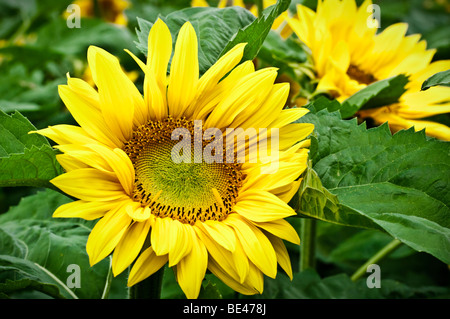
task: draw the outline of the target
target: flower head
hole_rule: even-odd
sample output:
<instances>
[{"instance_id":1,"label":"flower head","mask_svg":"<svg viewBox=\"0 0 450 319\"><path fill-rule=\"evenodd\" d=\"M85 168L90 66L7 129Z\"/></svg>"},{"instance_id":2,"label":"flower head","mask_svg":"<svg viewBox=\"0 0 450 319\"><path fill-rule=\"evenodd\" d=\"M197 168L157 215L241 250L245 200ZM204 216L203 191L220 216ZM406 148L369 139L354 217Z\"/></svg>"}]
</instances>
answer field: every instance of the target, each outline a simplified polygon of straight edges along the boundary
<instances>
[{"instance_id":1,"label":"flower head","mask_svg":"<svg viewBox=\"0 0 450 319\"><path fill-rule=\"evenodd\" d=\"M316 12L302 5L297 6L297 16L289 20L289 24L297 35L310 49L318 79L317 92L327 92L342 101L373 82L402 74L410 75L410 82L406 85L406 90L397 103L380 108L360 112L361 117L371 117L379 124L388 121L392 129L408 128L414 125L416 129L426 128L426 133L446 140L450 140L450 128L442 124L420 119L450 111L450 87L437 87L421 92L420 87L424 80L436 73L450 68L450 60L431 62L436 50L427 50L426 43L419 34L405 36L408 24L398 23L390 26L377 35L376 21L370 20L372 1L365 1L358 9L355 0L319 0Z\"/></svg>"},{"instance_id":2,"label":"flower head","mask_svg":"<svg viewBox=\"0 0 450 319\"><path fill-rule=\"evenodd\" d=\"M240 64L245 44L239 44L218 60L206 73L199 77L197 37L191 24L186 22L179 32L170 66L170 76L166 75L172 52L172 35L162 20L157 20L151 29L148 40L148 56L146 64L130 53L145 73L143 96L121 69L118 59L98 47L89 47L88 60L97 91L81 79L69 78L67 84L59 87L60 96L80 126L59 125L43 129L39 133L55 141L62 154L56 156L66 172L50 182L78 200L61 206L54 212L54 217L77 217L90 220L100 218L91 232L86 246L91 265L95 264L112 253L112 268L115 276L133 263L127 285L133 285L151 275L166 264L175 269L178 282L187 297L196 299L207 268L236 291L246 294L260 293L263 289L263 274L275 278L278 264L292 277L290 262L283 240L299 244L298 234L284 218L296 213L287 204L300 185L299 176L306 167L308 140L302 141L314 130L311 124L290 124L307 113L303 108L283 110L289 91L289 84L274 84L277 72L274 68L255 70L251 60ZM270 150L253 155L255 145L270 145ZM224 143L231 135L230 142L245 136L240 143Z\"/></svg>"}]
</instances>

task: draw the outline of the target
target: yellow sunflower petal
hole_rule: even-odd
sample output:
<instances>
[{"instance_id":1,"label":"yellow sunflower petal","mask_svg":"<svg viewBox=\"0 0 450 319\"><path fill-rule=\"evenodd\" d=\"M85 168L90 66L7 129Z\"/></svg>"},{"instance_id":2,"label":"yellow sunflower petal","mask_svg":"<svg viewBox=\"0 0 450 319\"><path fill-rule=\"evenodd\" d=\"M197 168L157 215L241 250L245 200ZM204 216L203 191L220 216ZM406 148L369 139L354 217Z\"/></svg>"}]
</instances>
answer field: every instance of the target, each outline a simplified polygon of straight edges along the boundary
<instances>
[{"instance_id":1,"label":"yellow sunflower petal","mask_svg":"<svg viewBox=\"0 0 450 319\"><path fill-rule=\"evenodd\" d=\"M97 144L89 144L85 146L90 148L101 156L109 165L116 174L118 179L123 187L126 193L131 196L132 194L135 176L134 168L132 162L124 151L118 148L112 150L104 146Z\"/></svg>"},{"instance_id":2,"label":"yellow sunflower petal","mask_svg":"<svg viewBox=\"0 0 450 319\"><path fill-rule=\"evenodd\" d=\"M224 225L220 222L207 220L206 222L198 223L198 227L199 227L206 231L211 237L214 240L228 250L232 252L235 250L236 244L236 236L232 229L228 226Z\"/></svg>"},{"instance_id":3,"label":"yellow sunflower petal","mask_svg":"<svg viewBox=\"0 0 450 319\"><path fill-rule=\"evenodd\" d=\"M117 59L113 56L104 50L90 45L88 53L89 63L93 60L95 61L93 68L94 80L98 88L100 98L102 114L108 126L111 130L121 141L125 142L130 139L132 132L136 101L140 101L139 104L143 104L142 98L139 92L132 82L123 71Z\"/></svg>"},{"instance_id":4,"label":"yellow sunflower petal","mask_svg":"<svg viewBox=\"0 0 450 319\"><path fill-rule=\"evenodd\" d=\"M207 251L204 245L197 237L194 231L191 231L189 240L187 241L192 242L192 249L188 255L182 259L180 261L177 266L177 281L188 299L197 298L200 291L202 281L206 272L208 261L208 256Z\"/></svg>"},{"instance_id":5,"label":"yellow sunflower petal","mask_svg":"<svg viewBox=\"0 0 450 319\"><path fill-rule=\"evenodd\" d=\"M103 217L105 213L109 211L118 205L117 201L101 202L95 202L79 200L59 206L53 214L53 217L58 218L82 218L86 220L91 220Z\"/></svg>"},{"instance_id":6,"label":"yellow sunflower petal","mask_svg":"<svg viewBox=\"0 0 450 319\"><path fill-rule=\"evenodd\" d=\"M123 205L118 205L118 207L105 214L105 216L95 225L90 234L86 246L86 250L89 256L90 265L92 266L110 254L114 249L126 231L132 219L122 212Z\"/></svg>"},{"instance_id":7,"label":"yellow sunflower petal","mask_svg":"<svg viewBox=\"0 0 450 319\"><path fill-rule=\"evenodd\" d=\"M168 259L167 255L157 256L151 246L144 251L140 255L134 264L129 274L127 286L132 286L141 281L147 278L153 274L157 271L167 263Z\"/></svg>"},{"instance_id":8,"label":"yellow sunflower petal","mask_svg":"<svg viewBox=\"0 0 450 319\"><path fill-rule=\"evenodd\" d=\"M156 82L164 96L165 96L167 81L166 76L168 63L170 59L172 51L172 39L170 31L166 24L162 20L158 18L151 29L148 38L148 55L147 64L150 70L154 75Z\"/></svg>"},{"instance_id":9,"label":"yellow sunflower petal","mask_svg":"<svg viewBox=\"0 0 450 319\"><path fill-rule=\"evenodd\" d=\"M175 265L187 255L190 253L193 248L192 237L193 239L193 231L191 226L180 222L178 220L174 220L170 225L169 234L169 255L168 253L169 261L169 268Z\"/></svg>"},{"instance_id":10,"label":"yellow sunflower petal","mask_svg":"<svg viewBox=\"0 0 450 319\"><path fill-rule=\"evenodd\" d=\"M284 270L291 280L293 279L293 275L292 268L288 252L282 240L278 237L274 236L270 234L267 234L267 236L274 248L276 253L278 263L281 267Z\"/></svg>"},{"instance_id":11,"label":"yellow sunflower petal","mask_svg":"<svg viewBox=\"0 0 450 319\"><path fill-rule=\"evenodd\" d=\"M233 227L248 257L263 273L272 278L276 277L276 265L277 265L275 252L272 245L264 234L256 227L252 223L248 222L237 214L230 214L223 222Z\"/></svg>"},{"instance_id":12,"label":"yellow sunflower petal","mask_svg":"<svg viewBox=\"0 0 450 319\"><path fill-rule=\"evenodd\" d=\"M169 250L169 241L166 239L169 238L170 231L170 227L173 219L167 218L156 218L152 229L151 236L151 244L155 253L159 256L163 255L168 254Z\"/></svg>"},{"instance_id":13,"label":"yellow sunflower petal","mask_svg":"<svg viewBox=\"0 0 450 319\"><path fill-rule=\"evenodd\" d=\"M251 222L258 227L263 229L268 232L282 239L286 240L295 244L300 244L300 239L295 229L284 219L277 220L268 222Z\"/></svg>"},{"instance_id":14,"label":"yellow sunflower petal","mask_svg":"<svg viewBox=\"0 0 450 319\"><path fill-rule=\"evenodd\" d=\"M143 222L135 222L130 225L119 242L114 251L112 262L112 268L114 276L116 276L125 270L134 260L138 255L141 249L148 234L151 225L150 220Z\"/></svg>"},{"instance_id":15,"label":"yellow sunflower petal","mask_svg":"<svg viewBox=\"0 0 450 319\"><path fill-rule=\"evenodd\" d=\"M121 146L122 144L118 138L111 131L105 121L100 111L96 108L92 106L75 92L71 90L68 86L60 85L58 88L59 95L70 112L81 127L93 138L109 146Z\"/></svg>"},{"instance_id":16,"label":"yellow sunflower petal","mask_svg":"<svg viewBox=\"0 0 450 319\"><path fill-rule=\"evenodd\" d=\"M238 196L238 201L233 208L238 214L250 220L258 222L267 222L295 215L295 211L275 195L266 191L256 190L251 189L243 192Z\"/></svg>"},{"instance_id":17,"label":"yellow sunflower petal","mask_svg":"<svg viewBox=\"0 0 450 319\"><path fill-rule=\"evenodd\" d=\"M198 51L198 46L197 37L193 28L190 22L186 22L180 29L176 43L171 65L169 83L167 94L168 106L170 114L176 118L182 115L195 97L199 76Z\"/></svg>"},{"instance_id":18,"label":"yellow sunflower petal","mask_svg":"<svg viewBox=\"0 0 450 319\"><path fill-rule=\"evenodd\" d=\"M92 168L85 168L72 171L66 173L58 176L50 181L54 185L68 194L83 200L90 201L105 201L117 199L124 195L123 189L118 181L111 177L111 175Z\"/></svg>"}]
</instances>

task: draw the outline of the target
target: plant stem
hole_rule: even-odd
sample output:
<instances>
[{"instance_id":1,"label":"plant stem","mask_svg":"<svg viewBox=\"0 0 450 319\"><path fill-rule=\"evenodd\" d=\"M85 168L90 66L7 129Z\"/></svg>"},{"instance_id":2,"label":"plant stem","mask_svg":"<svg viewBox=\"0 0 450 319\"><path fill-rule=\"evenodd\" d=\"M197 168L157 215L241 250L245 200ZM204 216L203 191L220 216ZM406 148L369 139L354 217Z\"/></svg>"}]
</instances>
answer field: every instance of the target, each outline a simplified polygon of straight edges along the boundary
<instances>
[{"instance_id":1,"label":"plant stem","mask_svg":"<svg viewBox=\"0 0 450 319\"><path fill-rule=\"evenodd\" d=\"M316 220L309 218L305 218L301 220L300 236L301 240L300 251L300 262L299 266L301 271L310 268L315 268L315 248L316 226Z\"/></svg>"},{"instance_id":2,"label":"plant stem","mask_svg":"<svg viewBox=\"0 0 450 319\"><path fill-rule=\"evenodd\" d=\"M165 267L163 267L148 278L140 282L129 288L129 299L160 299L161 295L162 284L164 272Z\"/></svg>"},{"instance_id":3,"label":"plant stem","mask_svg":"<svg viewBox=\"0 0 450 319\"><path fill-rule=\"evenodd\" d=\"M112 259L110 255L109 260L110 258L110 263L104 289L102 294L101 299L106 299L108 298L112 282Z\"/></svg>"},{"instance_id":4,"label":"plant stem","mask_svg":"<svg viewBox=\"0 0 450 319\"><path fill-rule=\"evenodd\" d=\"M382 259L391 253L397 248L401 245L402 242L397 239L394 239L379 251L373 256L365 263L351 276L351 281L355 281L362 277L366 272L367 271L367 267L372 264L375 264Z\"/></svg>"},{"instance_id":5,"label":"plant stem","mask_svg":"<svg viewBox=\"0 0 450 319\"><path fill-rule=\"evenodd\" d=\"M256 0L255 3L257 7L258 13L258 18L262 16L262 13L264 9L263 2L262 0Z\"/></svg>"}]
</instances>

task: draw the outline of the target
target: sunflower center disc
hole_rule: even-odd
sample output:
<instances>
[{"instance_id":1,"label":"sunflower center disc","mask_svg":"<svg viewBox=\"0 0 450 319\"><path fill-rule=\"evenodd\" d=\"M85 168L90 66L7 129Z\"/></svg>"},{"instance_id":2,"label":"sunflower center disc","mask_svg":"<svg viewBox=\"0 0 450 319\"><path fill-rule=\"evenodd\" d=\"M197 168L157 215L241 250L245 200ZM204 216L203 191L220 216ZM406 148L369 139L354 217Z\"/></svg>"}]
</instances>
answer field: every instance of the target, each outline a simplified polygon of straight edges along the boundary
<instances>
[{"instance_id":1,"label":"sunflower center disc","mask_svg":"<svg viewBox=\"0 0 450 319\"><path fill-rule=\"evenodd\" d=\"M174 120L170 117L161 121L152 121L137 128L133 133L132 139L125 144L124 150L130 158L135 169L135 181L133 198L144 206L150 206L152 213L159 217L170 217L184 223L194 224L198 220L202 221L211 220L222 220L231 212L244 177L240 169L240 164L230 163L206 163L202 158L203 149L207 141L201 141L202 150L195 151L194 142L194 123L185 119ZM181 141L171 139L172 132L178 128L185 128L191 133L191 148L190 161L173 162L172 151L175 145Z\"/></svg>"},{"instance_id":2,"label":"sunflower center disc","mask_svg":"<svg viewBox=\"0 0 450 319\"><path fill-rule=\"evenodd\" d=\"M352 79L357 81L358 83L363 84L369 85L370 84L377 81L377 79L371 74L364 71L360 69L356 66L352 64L353 65L350 65L347 71L347 75Z\"/></svg>"}]
</instances>

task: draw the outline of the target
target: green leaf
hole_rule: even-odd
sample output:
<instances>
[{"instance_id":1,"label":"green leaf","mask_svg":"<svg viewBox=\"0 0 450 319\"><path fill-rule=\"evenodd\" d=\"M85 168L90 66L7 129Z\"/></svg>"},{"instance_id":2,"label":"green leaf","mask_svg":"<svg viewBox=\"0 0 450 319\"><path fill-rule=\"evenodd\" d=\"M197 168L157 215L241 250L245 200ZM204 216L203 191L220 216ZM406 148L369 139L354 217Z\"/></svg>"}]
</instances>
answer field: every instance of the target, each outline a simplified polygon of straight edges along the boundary
<instances>
[{"instance_id":1,"label":"green leaf","mask_svg":"<svg viewBox=\"0 0 450 319\"><path fill-rule=\"evenodd\" d=\"M341 225L350 226L356 226L366 228L376 229L379 227L369 219L364 217L360 213L345 205L339 202L338 198L326 189L322 184L314 169L308 168L305 173L300 187L298 192L300 200L298 211L301 215L310 216L325 221Z\"/></svg>"},{"instance_id":2,"label":"green leaf","mask_svg":"<svg viewBox=\"0 0 450 319\"><path fill-rule=\"evenodd\" d=\"M325 205L322 213L310 208L308 195L300 200L301 213L316 217L325 216L325 220L335 221L339 219L348 221L348 216L355 217L349 222L355 226L367 227L369 220L388 233L418 251L425 251L445 262L450 264L450 194L449 190L450 180L450 143L427 138L423 131L416 133L411 129L399 132L392 136L387 125L367 130L364 124L358 125L356 119L347 121L342 120L338 112L330 113L327 109L326 99L322 99L309 106L312 111L300 121L315 124L315 132L317 136L312 138L316 149L312 155L313 168L319 177L324 187L338 199L332 201L329 195L317 200L325 200L331 204ZM325 208L336 208L334 217L327 217ZM322 110L314 114L316 107ZM352 210L350 214L343 207ZM307 184L300 189L311 187ZM356 219L358 213L362 217Z\"/></svg>"},{"instance_id":3,"label":"green leaf","mask_svg":"<svg viewBox=\"0 0 450 319\"><path fill-rule=\"evenodd\" d=\"M26 279L32 280L33 285L38 284L49 284L57 286L61 294L68 298L100 298L104 289L109 266L107 258L91 268L85 245L94 222L88 222L77 219L54 219L50 217L59 205L70 202L66 196L50 190L46 190L24 198L19 204L0 216L0 229L1 249L0 256L0 284L11 286L11 281ZM68 288L69 277L73 272L67 269L69 265L75 265L79 267L80 288ZM12 262L15 267L10 266Z\"/></svg>"},{"instance_id":4,"label":"green leaf","mask_svg":"<svg viewBox=\"0 0 450 319\"><path fill-rule=\"evenodd\" d=\"M262 15L249 25L240 29L236 35L231 39L222 51L221 56L223 55L239 43L248 43L244 51L243 60L251 60L256 57L276 18L282 13L288 9L291 0L278 0L276 4L265 9L262 13Z\"/></svg>"},{"instance_id":5,"label":"green leaf","mask_svg":"<svg viewBox=\"0 0 450 319\"><path fill-rule=\"evenodd\" d=\"M8 115L0 110L0 186L23 186L46 187L51 187L49 180L57 176L62 173L62 169L56 159L55 152L44 137L37 134L29 134L30 131L35 131L36 129L27 119L18 112Z\"/></svg>"},{"instance_id":6,"label":"green leaf","mask_svg":"<svg viewBox=\"0 0 450 319\"><path fill-rule=\"evenodd\" d=\"M374 108L396 103L402 94L406 91L405 86L408 82L408 77L402 74L401 74L394 77L378 81L371 84L354 94L343 102L340 111L343 118L347 118L352 116L359 110Z\"/></svg>"},{"instance_id":7,"label":"green leaf","mask_svg":"<svg viewBox=\"0 0 450 319\"><path fill-rule=\"evenodd\" d=\"M422 85L421 90L426 90L430 88L431 87L441 85L446 86L450 86L450 70L446 70L446 71L439 72L430 77L426 80L424 81Z\"/></svg>"},{"instance_id":8,"label":"green leaf","mask_svg":"<svg viewBox=\"0 0 450 319\"><path fill-rule=\"evenodd\" d=\"M4 255L0 255L0 296L13 297L18 293L29 290L38 291L54 298L70 298L71 296L64 285L55 277L44 270L37 264L27 260L11 256Z\"/></svg>"},{"instance_id":9,"label":"green leaf","mask_svg":"<svg viewBox=\"0 0 450 319\"><path fill-rule=\"evenodd\" d=\"M222 9L209 7L194 7L172 12L165 17L159 16L166 23L170 30L174 45L176 40L179 30L185 22L190 21L196 31L198 42L199 70L201 75L205 72L219 59L224 48L238 31L253 22L255 18L249 11L239 7L227 7ZM148 36L153 23L138 17L139 30L136 30L138 37L137 48L147 56Z\"/></svg>"},{"instance_id":10,"label":"green leaf","mask_svg":"<svg viewBox=\"0 0 450 319\"><path fill-rule=\"evenodd\" d=\"M199 295L198 299L222 299L222 295L218 288L216 284L208 280L206 284L202 285Z\"/></svg>"}]
</instances>

